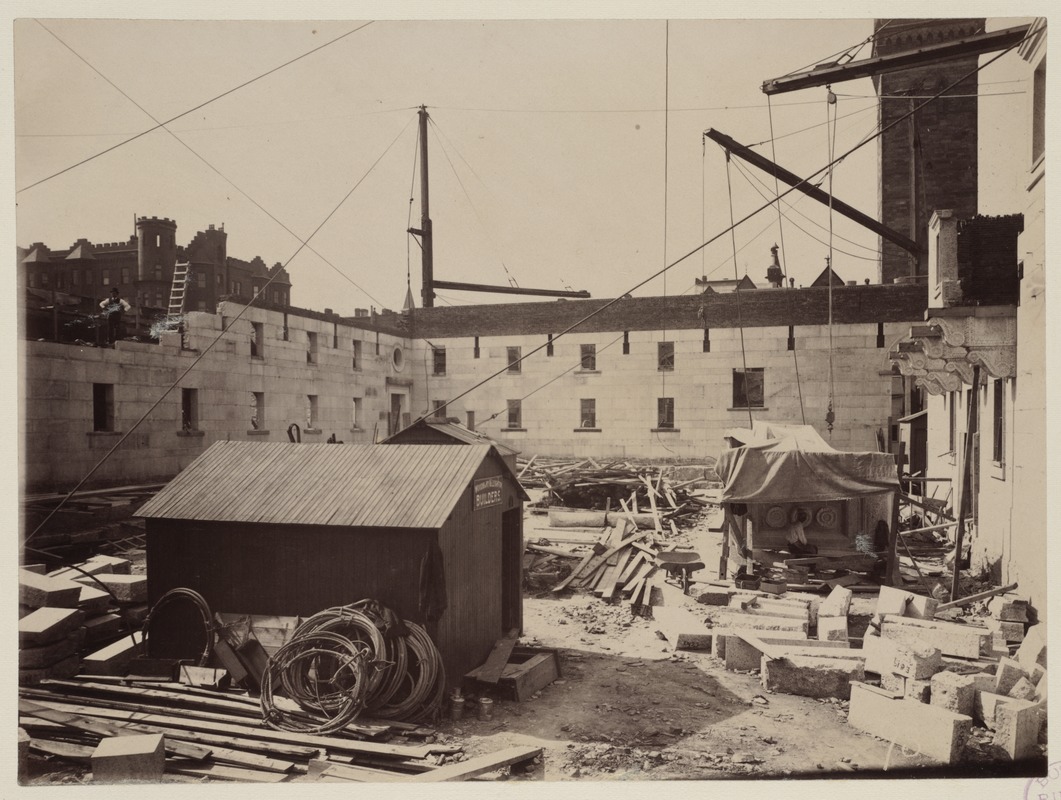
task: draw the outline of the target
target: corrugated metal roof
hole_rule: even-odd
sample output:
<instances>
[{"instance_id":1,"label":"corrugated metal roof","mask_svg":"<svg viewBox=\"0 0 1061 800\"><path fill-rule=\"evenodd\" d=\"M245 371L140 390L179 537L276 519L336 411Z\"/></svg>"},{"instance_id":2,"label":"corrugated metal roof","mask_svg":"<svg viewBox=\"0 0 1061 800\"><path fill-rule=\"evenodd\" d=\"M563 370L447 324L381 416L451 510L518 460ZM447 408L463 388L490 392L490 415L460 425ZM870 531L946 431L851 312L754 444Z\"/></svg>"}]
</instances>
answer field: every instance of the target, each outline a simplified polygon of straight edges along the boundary
<instances>
[{"instance_id":1,"label":"corrugated metal roof","mask_svg":"<svg viewBox=\"0 0 1061 800\"><path fill-rule=\"evenodd\" d=\"M410 426L392 435L381 441L382 444L400 443L403 435L415 429L419 426L425 426L448 435L456 440L466 444L486 444L493 445L501 455L518 455L518 451L481 433L470 429L460 424L447 421L434 421L427 419L422 419Z\"/></svg>"},{"instance_id":2,"label":"corrugated metal roof","mask_svg":"<svg viewBox=\"0 0 1061 800\"><path fill-rule=\"evenodd\" d=\"M440 528L491 449L486 443L459 447L443 445L348 445L230 441L216 442L138 511L140 517L259 523L408 528ZM500 470L511 472L498 458Z\"/></svg>"}]
</instances>

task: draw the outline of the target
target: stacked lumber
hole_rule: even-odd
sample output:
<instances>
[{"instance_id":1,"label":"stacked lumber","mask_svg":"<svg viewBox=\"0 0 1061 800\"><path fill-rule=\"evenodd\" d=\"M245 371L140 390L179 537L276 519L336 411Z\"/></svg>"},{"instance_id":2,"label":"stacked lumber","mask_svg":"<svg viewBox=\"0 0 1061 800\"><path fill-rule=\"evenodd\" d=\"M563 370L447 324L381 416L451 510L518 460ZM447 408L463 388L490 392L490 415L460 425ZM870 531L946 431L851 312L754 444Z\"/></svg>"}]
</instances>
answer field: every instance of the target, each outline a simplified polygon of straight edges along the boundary
<instances>
[{"instance_id":1,"label":"stacked lumber","mask_svg":"<svg viewBox=\"0 0 1061 800\"><path fill-rule=\"evenodd\" d=\"M621 600L626 602L635 613L652 605L653 590L663 578L656 564L656 555L660 552L651 531L630 531L633 523L625 522L605 531L591 549L587 550L567 576L553 587L553 592L559 592L570 587L583 589L607 601ZM527 549L535 549L535 545L529 545Z\"/></svg>"},{"instance_id":2,"label":"stacked lumber","mask_svg":"<svg viewBox=\"0 0 1061 800\"><path fill-rule=\"evenodd\" d=\"M704 475L677 482L668 478L669 467L650 467L633 465L629 462L613 462L602 465L592 459L580 461L546 461L535 457L520 470L520 480L526 486L545 488L544 504L550 507L607 511L613 508L617 516L621 507L626 515L650 514L657 530L663 530L660 524L677 523L696 515L713 501L693 491L694 486L703 486L708 481ZM615 522L613 517L600 522Z\"/></svg>"},{"instance_id":3,"label":"stacked lumber","mask_svg":"<svg viewBox=\"0 0 1061 800\"><path fill-rule=\"evenodd\" d=\"M542 754L540 748L518 755L510 753L463 762L460 746L431 743L435 734L431 728L405 723L362 721L330 736L273 730L263 724L259 701L237 691L212 691L179 683L161 682L141 683L80 677L70 680L48 681L20 690L18 725L29 734L31 753L51 759L87 764L99 742L110 737L163 735L166 773L206 777L212 780L255 782L281 782L308 775L317 779L375 781L418 780L461 780Z\"/></svg>"}]
</instances>

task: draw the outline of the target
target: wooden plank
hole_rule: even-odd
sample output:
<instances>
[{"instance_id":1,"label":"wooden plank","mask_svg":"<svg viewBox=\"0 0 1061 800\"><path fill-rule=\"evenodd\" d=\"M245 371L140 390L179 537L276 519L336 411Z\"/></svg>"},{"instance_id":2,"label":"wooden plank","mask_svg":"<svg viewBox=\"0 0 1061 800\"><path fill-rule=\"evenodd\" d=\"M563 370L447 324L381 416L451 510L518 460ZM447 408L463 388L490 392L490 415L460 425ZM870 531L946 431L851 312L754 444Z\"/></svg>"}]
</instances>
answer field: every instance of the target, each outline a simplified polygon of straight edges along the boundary
<instances>
[{"instance_id":1,"label":"wooden plank","mask_svg":"<svg viewBox=\"0 0 1061 800\"><path fill-rule=\"evenodd\" d=\"M508 662L518 637L506 637L496 641L491 652L480 669L477 678L481 682L492 684L496 684L500 678L505 666Z\"/></svg>"},{"instance_id":2,"label":"wooden plank","mask_svg":"<svg viewBox=\"0 0 1061 800\"><path fill-rule=\"evenodd\" d=\"M591 550L584 556L582 560L568 576L555 586L553 587L552 592L559 592L568 586L585 567L594 557L595 553Z\"/></svg>"},{"instance_id":3,"label":"wooden plank","mask_svg":"<svg viewBox=\"0 0 1061 800\"><path fill-rule=\"evenodd\" d=\"M78 762L90 762L92 754L95 750L95 746L35 738L30 738L30 749L47 755Z\"/></svg>"},{"instance_id":4,"label":"wooden plank","mask_svg":"<svg viewBox=\"0 0 1061 800\"><path fill-rule=\"evenodd\" d=\"M543 748L537 747L520 746L510 748L494 753L443 766L431 771L403 778L407 782L439 782L462 781L515 764L521 763L540 756Z\"/></svg>"},{"instance_id":5,"label":"wooden plank","mask_svg":"<svg viewBox=\"0 0 1061 800\"><path fill-rule=\"evenodd\" d=\"M137 734L142 732L129 726L113 723L101 722L79 714L20 699L18 705L19 713L25 715L54 722L64 726L91 733L102 737L108 737ZM166 742L166 753L201 760L210 756L213 750L179 742Z\"/></svg>"},{"instance_id":6,"label":"wooden plank","mask_svg":"<svg viewBox=\"0 0 1061 800\"><path fill-rule=\"evenodd\" d=\"M181 760L167 760L165 767L166 773L200 777L205 777L215 780L221 780L239 782L266 783L278 783L284 781L288 778L287 774L249 769L245 769L218 764L200 765Z\"/></svg>"},{"instance_id":7,"label":"wooden plank","mask_svg":"<svg viewBox=\"0 0 1061 800\"><path fill-rule=\"evenodd\" d=\"M251 717L261 719L260 701L249 699L250 703L239 700L231 700L215 691L213 697L162 689L87 681L52 680L45 685L44 689L63 689L76 694L101 695L137 700L166 706L169 711L173 705L184 706Z\"/></svg>"},{"instance_id":8,"label":"wooden plank","mask_svg":"<svg viewBox=\"0 0 1061 800\"><path fill-rule=\"evenodd\" d=\"M619 576L617 580L617 585L623 585L632 578L646 558L642 552L638 551L636 553L632 553L626 566L623 571Z\"/></svg>"},{"instance_id":9,"label":"wooden plank","mask_svg":"<svg viewBox=\"0 0 1061 800\"><path fill-rule=\"evenodd\" d=\"M655 531L659 533L663 533L656 501L656 493L649 480L645 477L644 481L649 490L648 494Z\"/></svg>"},{"instance_id":10,"label":"wooden plank","mask_svg":"<svg viewBox=\"0 0 1061 800\"><path fill-rule=\"evenodd\" d=\"M643 531L639 532L635 531L634 533L624 539L617 545L589 562L589 566L585 571L590 574L606 561L612 554L641 538L647 533Z\"/></svg>"},{"instance_id":11,"label":"wooden plank","mask_svg":"<svg viewBox=\"0 0 1061 800\"><path fill-rule=\"evenodd\" d=\"M361 753L408 758L423 758L434 753L451 753L460 752L462 748L454 746L434 744L412 747L285 731L276 731L270 728L220 723L212 723L207 726L210 731L268 741L301 744L342 752ZM204 723L178 717L149 713L140 713L81 706L70 706L64 716L80 715L110 720L165 725L183 729L200 730ZM63 704L50 701L36 706L46 713L53 712L54 706ZM117 725L104 722L103 727L117 729ZM20 700L20 713L30 713L23 710ZM102 735L119 735L114 733L106 733Z\"/></svg>"},{"instance_id":12,"label":"wooden plank","mask_svg":"<svg viewBox=\"0 0 1061 800\"><path fill-rule=\"evenodd\" d=\"M399 781L403 779L404 775L400 773L354 765L350 765L338 763L324 759L314 759L309 762L307 777L311 780L322 780L329 778L338 781L367 782L384 782Z\"/></svg>"}]
</instances>

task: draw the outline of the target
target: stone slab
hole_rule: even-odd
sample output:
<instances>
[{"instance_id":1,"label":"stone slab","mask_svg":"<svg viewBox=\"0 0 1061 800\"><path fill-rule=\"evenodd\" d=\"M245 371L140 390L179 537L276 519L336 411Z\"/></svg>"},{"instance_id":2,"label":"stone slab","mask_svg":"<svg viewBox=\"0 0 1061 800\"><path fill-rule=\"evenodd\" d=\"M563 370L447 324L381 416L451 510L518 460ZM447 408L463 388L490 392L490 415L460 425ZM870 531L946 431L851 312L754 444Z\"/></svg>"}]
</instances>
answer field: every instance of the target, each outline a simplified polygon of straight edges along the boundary
<instances>
[{"instance_id":1,"label":"stone slab","mask_svg":"<svg viewBox=\"0 0 1061 800\"><path fill-rule=\"evenodd\" d=\"M18 621L19 646L39 646L63 639L83 624L85 616L81 610L66 608L43 608L37 609Z\"/></svg>"},{"instance_id":2,"label":"stone slab","mask_svg":"<svg viewBox=\"0 0 1061 800\"><path fill-rule=\"evenodd\" d=\"M897 697L879 688L856 682L852 685L848 721L852 727L915 751L933 760L946 764L954 763L959 760L972 726L972 718L905 697Z\"/></svg>"},{"instance_id":3,"label":"stone slab","mask_svg":"<svg viewBox=\"0 0 1061 800\"><path fill-rule=\"evenodd\" d=\"M883 585L878 596L878 601L875 613L879 616L895 615L908 617L916 619L933 619L938 603L934 598Z\"/></svg>"},{"instance_id":4,"label":"stone slab","mask_svg":"<svg viewBox=\"0 0 1061 800\"><path fill-rule=\"evenodd\" d=\"M990 642L990 633L986 628L936 621L929 621L889 615L884 617L881 630L882 637L915 646L938 647L943 654L965 658L976 659Z\"/></svg>"},{"instance_id":5,"label":"stone slab","mask_svg":"<svg viewBox=\"0 0 1061 800\"><path fill-rule=\"evenodd\" d=\"M909 645L901 643L894 643L891 650L892 656L891 671L913 679L929 679L942 668L942 654L938 648Z\"/></svg>"},{"instance_id":6,"label":"stone slab","mask_svg":"<svg viewBox=\"0 0 1061 800\"><path fill-rule=\"evenodd\" d=\"M785 644L799 643L804 644L809 641L797 631L764 631L749 629L736 629L712 628L712 652L720 660L725 660L728 643L732 638L743 634L764 640L772 643Z\"/></svg>"},{"instance_id":7,"label":"stone slab","mask_svg":"<svg viewBox=\"0 0 1061 800\"><path fill-rule=\"evenodd\" d=\"M853 592L848 588L841 586L835 586L825 600L821 604L818 609L819 623L821 617L846 617L849 612L853 596Z\"/></svg>"},{"instance_id":8,"label":"stone slab","mask_svg":"<svg viewBox=\"0 0 1061 800\"><path fill-rule=\"evenodd\" d=\"M93 783L120 783L157 782L161 780L165 769L165 740L163 734L138 734L103 738L91 756Z\"/></svg>"},{"instance_id":9,"label":"stone slab","mask_svg":"<svg viewBox=\"0 0 1061 800\"><path fill-rule=\"evenodd\" d=\"M1039 705L1031 702L1012 699L1008 702L1000 704L996 707L994 744L1002 749L1012 760L1021 760L1031 758L1038 754L1038 736L1042 710Z\"/></svg>"},{"instance_id":10,"label":"stone slab","mask_svg":"<svg viewBox=\"0 0 1061 800\"><path fill-rule=\"evenodd\" d=\"M114 596L118 603L124 605L141 604L147 602L147 579L145 575L99 574L97 578Z\"/></svg>"},{"instance_id":11,"label":"stone slab","mask_svg":"<svg viewBox=\"0 0 1061 800\"><path fill-rule=\"evenodd\" d=\"M848 623L848 618L845 616L829 616L819 615L817 622L817 638L822 641L847 642L849 638Z\"/></svg>"},{"instance_id":12,"label":"stone slab","mask_svg":"<svg viewBox=\"0 0 1061 800\"><path fill-rule=\"evenodd\" d=\"M1016 659L1027 670L1031 670L1035 664L1047 668L1047 641L1045 625L1040 623L1030 626L1025 632L1025 636L1015 655Z\"/></svg>"},{"instance_id":13,"label":"stone slab","mask_svg":"<svg viewBox=\"0 0 1061 800\"><path fill-rule=\"evenodd\" d=\"M94 643L112 636L120 632L121 628L122 618L116 614L110 613L94 617L85 621L84 626L86 633L86 641L90 643Z\"/></svg>"},{"instance_id":14,"label":"stone slab","mask_svg":"<svg viewBox=\"0 0 1061 800\"><path fill-rule=\"evenodd\" d=\"M137 631L95 652L84 657L82 664L82 670L85 674L96 675L113 675L118 676L127 674L129 662L137 655L141 655L143 647L142 642L143 638L141 632Z\"/></svg>"},{"instance_id":15,"label":"stone slab","mask_svg":"<svg viewBox=\"0 0 1061 800\"><path fill-rule=\"evenodd\" d=\"M1022 678L1027 677L1027 673L1021 664L1014 659L1008 658L1003 658L999 660L998 667L995 674L995 681L994 692L1003 695L1009 695L1010 691L1018 682Z\"/></svg>"},{"instance_id":16,"label":"stone slab","mask_svg":"<svg viewBox=\"0 0 1061 800\"><path fill-rule=\"evenodd\" d=\"M953 672L943 671L933 676L931 680L931 704L961 715L972 716L974 709L976 691L974 678L970 675L964 675Z\"/></svg>"},{"instance_id":17,"label":"stone slab","mask_svg":"<svg viewBox=\"0 0 1061 800\"><path fill-rule=\"evenodd\" d=\"M80 593L78 607L89 616L104 613L112 606L112 597L110 593L100 588L96 585L83 584Z\"/></svg>"},{"instance_id":18,"label":"stone slab","mask_svg":"<svg viewBox=\"0 0 1061 800\"><path fill-rule=\"evenodd\" d=\"M23 670L34 670L43 669L64 660L78 651L84 641L85 634L83 628L77 628L63 639L44 645L32 647L22 647L19 651L19 667Z\"/></svg>"},{"instance_id":19,"label":"stone slab","mask_svg":"<svg viewBox=\"0 0 1061 800\"><path fill-rule=\"evenodd\" d=\"M1024 623L1028 622L1028 610L1029 602L1026 597L1010 594L992 597L988 602L988 610L993 618L997 620Z\"/></svg>"},{"instance_id":20,"label":"stone slab","mask_svg":"<svg viewBox=\"0 0 1061 800\"><path fill-rule=\"evenodd\" d=\"M653 608L653 617L657 628L666 638L674 650L711 650L712 642L712 632L697 615L684 608L676 606L661 606Z\"/></svg>"},{"instance_id":21,"label":"stone slab","mask_svg":"<svg viewBox=\"0 0 1061 800\"><path fill-rule=\"evenodd\" d=\"M797 631L805 636L808 632L809 624L806 619L797 619L744 613L727 609L716 617L716 627L735 629L766 630L790 632Z\"/></svg>"},{"instance_id":22,"label":"stone slab","mask_svg":"<svg viewBox=\"0 0 1061 800\"><path fill-rule=\"evenodd\" d=\"M51 577L19 569L19 604L34 608L49 607L56 608L77 608L81 586L71 581Z\"/></svg>"},{"instance_id":23,"label":"stone slab","mask_svg":"<svg viewBox=\"0 0 1061 800\"><path fill-rule=\"evenodd\" d=\"M78 674L80 667L78 656L74 654L59 662L42 668L19 670L19 685L34 685L44 680L56 680L70 678Z\"/></svg>"},{"instance_id":24,"label":"stone slab","mask_svg":"<svg viewBox=\"0 0 1061 800\"><path fill-rule=\"evenodd\" d=\"M973 718L988 729L994 730L998 705L1014 699L988 691L978 691L974 695Z\"/></svg>"},{"instance_id":25,"label":"stone slab","mask_svg":"<svg viewBox=\"0 0 1061 800\"><path fill-rule=\"evenodd\" d=\"M1007 621L996 619L989 619L986 624L989 630L997 634L1007 643L1019 643L1023 641L1025 630L1023 622L1015 621Z\"/></svg>"},{"instance_id":26,"label":"stone slab","mask_svg":"<svg viewBox=\"0 0 1061 800\"><path fill-rule=\"evenodd\" d=\"M772 659L764 655L761 664L761 683L768 691L818 698L833 698L846 699L850 697L851 682L864 680L864 668L862 660L800 656Z\"/></svg>"},{"instance_id":27,"label":"stone slab","mask_svg":"<svg viewBox=\"0 0 1061 800\"><path fill-rule=\"evenodd\" d=\"M1015 685L1009 691L1008 696L1017 699L1034 701L1037 696L1036 686L1026 677L1021 677Z\"/></svg>"}]
</instances>

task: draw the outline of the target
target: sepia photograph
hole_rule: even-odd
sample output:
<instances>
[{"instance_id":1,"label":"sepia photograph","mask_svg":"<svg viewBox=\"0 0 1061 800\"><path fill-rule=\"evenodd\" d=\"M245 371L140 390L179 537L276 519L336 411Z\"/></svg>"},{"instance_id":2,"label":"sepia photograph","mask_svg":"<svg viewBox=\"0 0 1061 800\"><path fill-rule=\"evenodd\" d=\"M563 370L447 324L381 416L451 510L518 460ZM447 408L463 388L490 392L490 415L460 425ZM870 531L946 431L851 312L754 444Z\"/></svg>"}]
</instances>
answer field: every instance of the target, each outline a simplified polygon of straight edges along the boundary
<instances>
[{"instance_id":1,"label":"sepia photograph","mask_svg":"<svg viewBox=\"0 0 1061 800\"><path fill-rule=\"evenodd\" d=\"M1044 6L941 5L930 18L909 2L823 10L674 4L246 4L90 7L45 1L15 3L10 19L10 240L16 260L8 348L13 450L7 519L17 534L17 674L8 688L18 734L6 788L160 784L170 787L335 784L409 797L405 783L514 784L530 792L602 793L634 781L683 781L683 792L780 792L785 779L816 795L926 793L933 778L965 797L1058 797L1061 777L1048 749L1048 477L1052 451L1046 294L1047 17Z\"/></svg>"}]
</instances>

